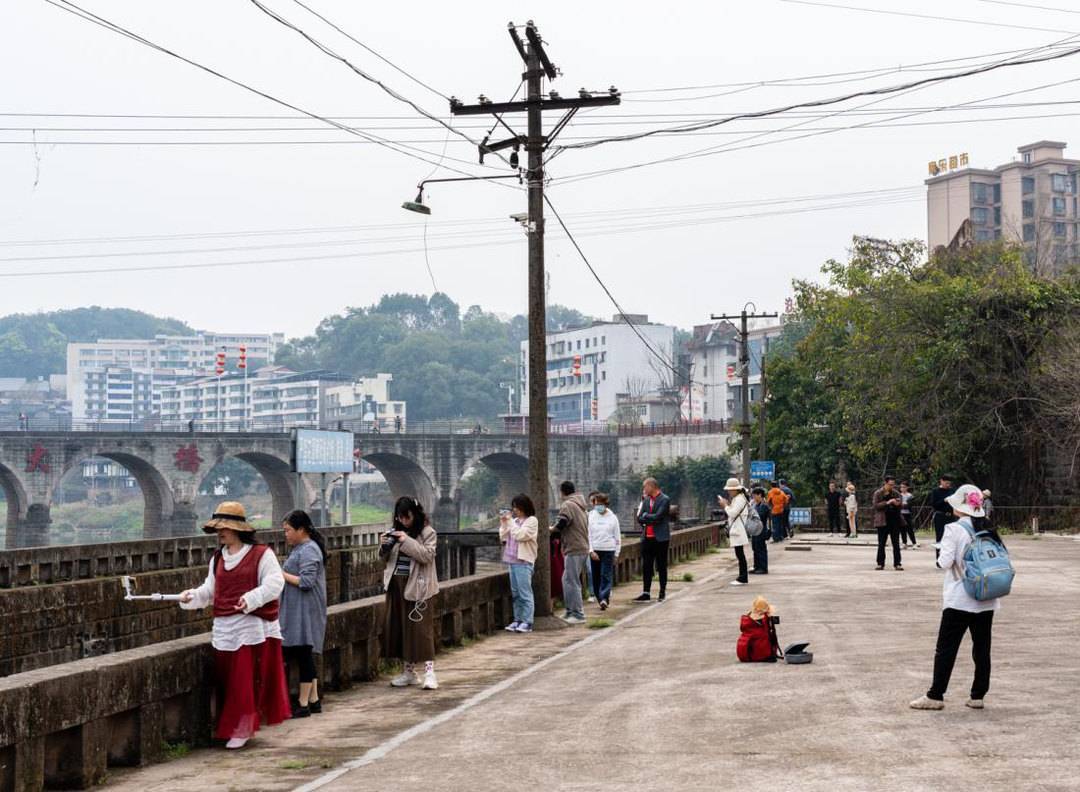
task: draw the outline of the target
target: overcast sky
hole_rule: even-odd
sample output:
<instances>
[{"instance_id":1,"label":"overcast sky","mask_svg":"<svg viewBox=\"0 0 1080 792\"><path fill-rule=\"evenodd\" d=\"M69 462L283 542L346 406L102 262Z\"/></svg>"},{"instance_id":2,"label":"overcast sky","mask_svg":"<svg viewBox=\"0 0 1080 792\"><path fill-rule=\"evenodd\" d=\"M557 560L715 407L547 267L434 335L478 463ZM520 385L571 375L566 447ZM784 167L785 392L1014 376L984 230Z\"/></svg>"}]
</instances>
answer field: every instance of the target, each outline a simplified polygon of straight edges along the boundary
<instances>
[{"instance_id":1,"label":"overcast sky","mask_svg":"<svg viewBox=\"0 0 1080 792\"><path fill-rule=\"evenodd\" d=\"M0 144L0 274L279 259L292 261L121 273L0 278L0 314L97 305L138 308L207 329L310 333L323 317L394 291L431 293L433 283L460 303L509 314L526 310L526 241L508 215L525 210L525 194L491 182L431 186L427 273L423 248L424 219L399 208L433 166L313 121L38 0L8 0L0 5L0 103L1 141L37 141L37 146ZM968 102L1044 104L1076 99L1076 84L1026 91L1079 75L1080 56L950 82L884 100L866 97L834 109L889 110L889 115L784 116L733 124L695 135L667 136L560 153L549 165L550 197L625 310L686 328L751 300L762 310L781 310L793 278L815 278L824 259L844 256L853 234L925 238L924 182L928 160L968 151L972 167L992 167L1014 158L1017 146L1047 137L1076 144L1076 104L913 112ZM952 70L1061 41L1080 28L1080 15L978 0L861 0L850 5L995 23L1002 26L879 14L780 2L432 2L386 3L304 0L339 26L443 95L508 99L523 72L505 25L534 18L562 75L550 86L565 95L614 85L626 92L622 106L581 113L561 136L565 143L804 101L945 73L939 70L821 78L794 83L657 92L648 89L758 82L985 56L943 67ZM469 144L447 133L270 19L248 0L84 0L86 8L208 66L319 115L358 117L346 123L391 140L406 141L429 160L476 174L507 174L510 168L481 169ZM448 118L447 102L314 18L292 0L262 1L429 111ZM552 301L607 317L614 309L551 219L547 247ZM763 145L582 180L568 178L719 145ZM284 116L264 119L26 117L31 114ZM455 120L473 139L482 136L487 117ZM863 128L777 142L827 127L870 123ZM95 240L64 244L11 245L17 241ZM265 141L326 141L318 144L254 145ZM152 236L139 244L95 239ZM764 201L844 194L790 203ZM197 141L228 141L233 145L187 145ZM309 233L236 233L328 229Z\"/></svg>"}]
</instances>

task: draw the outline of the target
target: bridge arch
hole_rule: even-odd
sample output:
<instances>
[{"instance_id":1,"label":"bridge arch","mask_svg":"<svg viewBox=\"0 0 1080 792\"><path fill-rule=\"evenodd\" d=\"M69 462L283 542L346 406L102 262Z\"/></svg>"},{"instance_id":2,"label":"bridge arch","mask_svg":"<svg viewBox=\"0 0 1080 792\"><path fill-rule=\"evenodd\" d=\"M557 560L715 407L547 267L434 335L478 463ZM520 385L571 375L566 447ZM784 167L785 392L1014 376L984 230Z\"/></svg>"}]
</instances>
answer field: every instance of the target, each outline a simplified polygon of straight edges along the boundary
<instances>
[{"instance_id":1,"label":"bridge arch","mask_svg":"<svg viewBox=\"0 0 1080 792\"><path fill-rule=\"evenodd\" d=\"M97 457L110 460L124 467L138 483L144 502L143 535L147 537L161 536L173 520L175 503L172 488L164 476L153 463L131 452L105 449L86 449L84 452L70 458L65 465L58 478L55 486L60 488L65 477L86 460Z\"/></svg>"},{"instance_id":2,"label":"bridge arch","mask_svg":"<svg viewBox=\"0 0 1080 792\"><path fill-rule=\"evenodd\" d=\"M396 499L403 496L408 496L417 498L428 514L433 516L442 496L449 497L451 493L439 493L430 474L414 459L403 454L387 451L376 451L361 455L362 459L377 469L386 480L392 495Z\"/></svg>"},{"instance_id":3,"label":"bridge arch","mask_svg":"<svg viewBox=\"0 0 1080 792\"><path fill-rule=\"evenodd\" d=\"M29 504L29 500L25 489L17 474L10 468L0 464L0 490L4 495L6 503L6 529L9 540L17 531L20 520L25 517Z\"/></svg>"},{"instance_id":4,"label":"bridge arch","mask_svg":"<svg viewBox=\"0 0 1080 792\"><path fill-rule=\"evenodd\" d=\"M282 522L287 513L303 505L296 502L295 483L296 474L292 472L290 462L270 453L252 451L232 453L227 455L251 465L265 482L270 490L272 509L272 528L276 529Z\"/></svg>"}]
</instances>

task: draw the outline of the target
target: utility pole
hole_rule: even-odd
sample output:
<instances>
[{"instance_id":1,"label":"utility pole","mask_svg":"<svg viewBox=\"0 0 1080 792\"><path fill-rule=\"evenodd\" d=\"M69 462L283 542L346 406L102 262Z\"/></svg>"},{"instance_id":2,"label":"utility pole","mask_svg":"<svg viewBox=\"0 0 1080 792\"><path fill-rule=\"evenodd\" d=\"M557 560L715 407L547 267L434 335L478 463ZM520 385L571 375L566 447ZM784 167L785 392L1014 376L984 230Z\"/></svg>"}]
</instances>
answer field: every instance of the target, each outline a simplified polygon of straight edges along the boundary
<instances>
[{"instance_id":1,"label":"utility pole","mask_svg":"<svg viewBox=\"0 0 1080 792\"><path fill-rule=\"evenodd\" d=\"M760 434L759 443L759 460L767 460L766 437L766 418L768 387L767 383L766 366L766 355L762 351L761 360L761 398L759 404L759 430Z\"/></svg>"},{"instance_id":2,"label":"utility pole","mask_svg":"<svg viewBox=\"0 0 1080 792\"><path fill-rule=\"evenodd\" d=\"M740 352L741 382L741 413L740 432L742 443L742 479L744 486L750 483L750 470L752 431L750 417L749 379L750 359L748 337L748 320L752 318L778 318L778 313L758 313L754 305L754 312L746 309L753 304L749 302L738 315L711 315L712 321L740 319Z\"/></svg>"},{"instance_id":3,"label":"utility pole","mask_svg":"<svg viewBox=\"0 0 1080 792\"><path fill-rule=\"evenodd\" d=\"M521 40L515 23L508 23L508 32L525 66L526 97L524 101L492 102L482 95L477 105L465 105L452 96L450 106L452 115L492 114L514 136L499 142L489 144L486 136L481 143L479 153L481 163L485 154L512 147L511 164L516 167L518 149L523 146L527 152L528 240L528 302L529 488L541 526L549 519L548 429L546 332L546 284L544 254L544 152L580 108L620 104L619 92L613 88L598 97L582 89L577 98L562 98L553 90L545 99L542 93L542 79L554 80L560 73L549 59L535 24L530 20L524 25L527 42ZM553 614L550 587L550 546L545 532L540 538L533 578L536 617L549 617ZM502 115L526 112L527 135L517 135L502 119ZM543 128L544 110L565 110L565 114L545 136Z\"/></svg>"}]
</instances>

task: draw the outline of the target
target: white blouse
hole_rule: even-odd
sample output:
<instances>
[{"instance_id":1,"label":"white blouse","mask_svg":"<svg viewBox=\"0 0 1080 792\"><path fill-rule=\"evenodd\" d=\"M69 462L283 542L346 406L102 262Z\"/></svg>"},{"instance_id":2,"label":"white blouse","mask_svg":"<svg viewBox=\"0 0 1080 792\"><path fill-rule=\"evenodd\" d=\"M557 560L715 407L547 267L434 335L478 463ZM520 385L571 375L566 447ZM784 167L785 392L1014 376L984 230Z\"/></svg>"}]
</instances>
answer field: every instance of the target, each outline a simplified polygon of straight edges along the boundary
<instances>
[{"instance_id":1,"label":"white blouse","mask_svg":"<svg viewBox=\"0 0 1080 792\"><path fill-rule=\"evenodd\" d=\"M213 618L212 647L222 651L237 651L241 646L262 644L268 638L282 638L282 633L277 619L271 621L249 614L279 597L284 586L282 570L274 552L270 549L262 554L258 569L258 586L243 595L246 605L244 612L229 616ZM180 602L180 608L188 610L198 610L212 605L215 591L215 558L210 561L207 579L198 588L189 590L193 597L189 603ZM225 569L231 572L246 556L253 546L245 544L234 555L223 547L222 552Z\"/></svg>"}]
</instances>

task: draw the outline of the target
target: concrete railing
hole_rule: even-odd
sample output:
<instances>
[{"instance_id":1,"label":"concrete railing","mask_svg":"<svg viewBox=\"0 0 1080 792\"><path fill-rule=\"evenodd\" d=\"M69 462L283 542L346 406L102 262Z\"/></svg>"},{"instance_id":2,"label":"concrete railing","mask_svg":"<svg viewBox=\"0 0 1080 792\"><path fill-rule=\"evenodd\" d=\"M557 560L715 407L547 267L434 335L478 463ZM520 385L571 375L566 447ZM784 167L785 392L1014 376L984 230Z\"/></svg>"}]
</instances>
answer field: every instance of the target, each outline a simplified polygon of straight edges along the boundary
<instances>
[{"instance_id":1,"label":"concrete railing","mask_svg":"<svg viewBox=\"0 0 1080 792\"><path fill-rule=\"evenodd\" d=\"M23 792L49 788L82 789L102 782L109 766L139 766L162 760L167 743L209 744L214 713L210 634L196 635L0 678L0 792ZM329 607L321 677L326 688L337 690L377 677L381 658L381 635L385 614L385 599L381 595ZM459 643L464 637L493 632L506 624L512 615L508 577L503 571L469 576L445 582L430 611L438 621L436 637L443 646ZM675 531L670 542L673 562L705 551L716 542L714 525ZM632 539L625 542L618 569L619 581L631 580L640 570L640 544Z\"/></svg>"}]
</instances>

